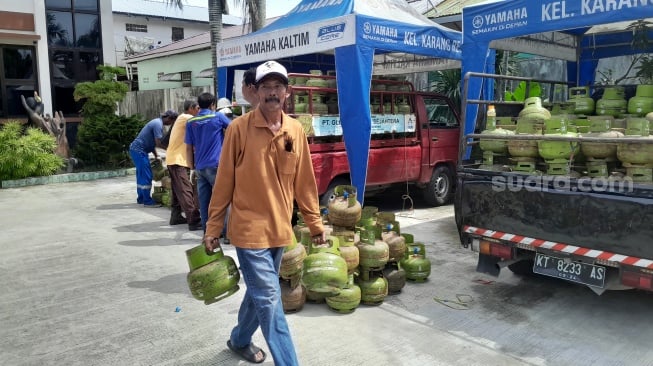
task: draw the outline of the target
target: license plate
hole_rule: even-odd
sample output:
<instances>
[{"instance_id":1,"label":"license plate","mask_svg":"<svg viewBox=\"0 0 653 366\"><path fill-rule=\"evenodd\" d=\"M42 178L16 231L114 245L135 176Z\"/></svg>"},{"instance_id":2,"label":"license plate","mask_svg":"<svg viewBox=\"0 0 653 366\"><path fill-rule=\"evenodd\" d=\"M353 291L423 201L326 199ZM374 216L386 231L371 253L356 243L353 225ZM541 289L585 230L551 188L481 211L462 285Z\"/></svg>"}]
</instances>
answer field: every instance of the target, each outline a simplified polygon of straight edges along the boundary
<instances>
[{"instance_id":1,"label":"license plate","mask_svg":"<svg viewBox=\"0 0 653 366\"><path fill-rule=\"evenodd\" d=\"M574 282L596 287L603 288L605 284L606 271L605 267L578 262L574 262L559 258L546 255L540 253L536 253L535 260L533 268L533 272L540 274L563 279Z\"/></svg>"}]
</instances>

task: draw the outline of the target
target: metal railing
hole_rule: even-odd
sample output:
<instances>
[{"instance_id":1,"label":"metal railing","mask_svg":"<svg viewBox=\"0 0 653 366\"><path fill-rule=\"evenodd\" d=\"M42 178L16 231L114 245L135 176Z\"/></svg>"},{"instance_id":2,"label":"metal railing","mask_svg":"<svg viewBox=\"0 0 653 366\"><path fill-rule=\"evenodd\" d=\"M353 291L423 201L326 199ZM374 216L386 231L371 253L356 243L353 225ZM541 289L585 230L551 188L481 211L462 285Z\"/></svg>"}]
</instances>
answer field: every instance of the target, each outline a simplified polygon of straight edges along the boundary
<instances>
[{"instance_id":1,"label":"metal railing","mask_svg":"<svg viewBox=\"0 0 653 366\"><path fill-rule=\"evenodd\" d=\"M513 135L489 135L477 133L465 134L465 129L467 114L467 105L471 104L486 105L508 105L523 104L523 102L510 102L493 100L475 99L467 99L469 92L469 81L472 77L494 79L506 79L526 82L526 99L529 96L530 84L532 82L556 84L575 85L571 82L567 82L544 80L539 80L531 78L480 73L468 72L464 77L462 108L461 120L462 120L460 137L458 167L461 167L464 161L464 156L467 150L470 146L478 144L478 139L482 138L489 140L525 140L578 142L607 143L611 144L616 143L625 143L648 144L653 143L653 138L629 137L618 138L598 137L583 137L581 133L579 136L547 135L526 134L522 135L517 134Z\"/></svg>"}]
</instances>

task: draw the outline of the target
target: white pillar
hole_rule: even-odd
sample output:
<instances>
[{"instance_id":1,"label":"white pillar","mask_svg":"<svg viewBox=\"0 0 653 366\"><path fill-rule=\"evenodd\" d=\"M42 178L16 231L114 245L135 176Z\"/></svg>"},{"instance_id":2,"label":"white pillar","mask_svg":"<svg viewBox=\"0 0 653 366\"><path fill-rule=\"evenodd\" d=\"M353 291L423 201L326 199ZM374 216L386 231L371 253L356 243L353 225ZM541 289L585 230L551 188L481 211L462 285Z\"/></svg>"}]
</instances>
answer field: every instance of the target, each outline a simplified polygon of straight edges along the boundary
<instances>
[{"instance_id":1,"label":"white pillar","mask_svg":"<svg viewBox=\"0 0 653 366\"><path fill-rule=\"evenodd\" d=\"M114 30L112 6L112 0L101 0L100 4L101 28L102 40L103 63L115 66L117 64L114 40Z\"/></svg>"},{"instance_id":2,"label":"white pillar","mask_svg":"<svg viewBox=\"0 0 653 366\"><path fill-rule=\"evenodd\" d=\"M44 113L48 113L52 115L53 102L52 98L50 72L50 67L47 41L47 26L45 6L45 0L34 0L34 11L35 31L41 38L39 41L34 41L36 49L37 64L35 65L38 77L38 89L44 105Z\"/></svg>"}]
</instances>

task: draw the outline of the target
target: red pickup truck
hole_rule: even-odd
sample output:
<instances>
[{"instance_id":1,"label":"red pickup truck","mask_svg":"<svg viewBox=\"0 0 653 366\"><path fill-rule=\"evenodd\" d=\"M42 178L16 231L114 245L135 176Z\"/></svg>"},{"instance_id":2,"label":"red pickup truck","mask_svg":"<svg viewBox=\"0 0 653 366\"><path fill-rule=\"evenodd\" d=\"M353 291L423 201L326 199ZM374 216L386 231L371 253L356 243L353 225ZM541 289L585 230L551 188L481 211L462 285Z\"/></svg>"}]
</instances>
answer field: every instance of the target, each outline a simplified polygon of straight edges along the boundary
<instances>
[{"instance_id":1,"label":"red pickup truck","mask_svg":"<svg viewBox=\"0 0 653 366\"><path fill-rule=\"evenodd\" d=\"M415 91L412 84L404 81L373 79L371 92L372 134L370 144L366 189L366 194L374 194L395 184L413 184L420 188L427 203L436 206L448 203L452 197L458 152L460 118L450 99L441 94ZM286 106L286 112L302 122L309 138L312 160L322 205L326 205L336 185L350 184L350 172L338 114L337 91L334 76L290 73L289 78L292 84L291 93Z\"/></svg>"}]
</instances>

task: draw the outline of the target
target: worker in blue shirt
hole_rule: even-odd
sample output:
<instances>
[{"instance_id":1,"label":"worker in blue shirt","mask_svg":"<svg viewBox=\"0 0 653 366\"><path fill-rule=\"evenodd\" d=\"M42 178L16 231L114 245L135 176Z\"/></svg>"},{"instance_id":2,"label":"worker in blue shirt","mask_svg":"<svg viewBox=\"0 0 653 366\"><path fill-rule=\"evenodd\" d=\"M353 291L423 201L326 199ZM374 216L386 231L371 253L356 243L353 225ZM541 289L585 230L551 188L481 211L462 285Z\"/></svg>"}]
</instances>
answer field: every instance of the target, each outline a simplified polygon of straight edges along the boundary
<instances>
[{"instance_id":1,"label":"worker in blue shirt","mask_svg":"<svg viewBox=\"0 0 653 366\"><path fill-rule=\"evenodd\" d=\"M185 143L187 144L187 154L190 166L197 178L198 199L200 208L200 214L202 226L205 232L209 205L217 172L224 135L224 131L231 121L224 114L215 112L216 106L216 97L210 93L203 93L198 97L199 113L194 117L188 120L186 127Z\"/></svg>"},{"instance_id":2,"label":"worker in blue shirt","mask_svg":"<svg viewBox=\"0 0 653 366\"><path fill-rule=\"evenodd\" d=\"M172 110L168 110L159 117L148 122L141 130L137 136L130 145L129 152L132 160L136 169L137 195L137 203L142 204L146 207L161 207L152 199L151 194L153 174L149 159L149 153L153 153L155 160L159 158L155 147L163 148L161 141L163 135L163 126L171 125L177 119L178 113Z\"/></svg>"}]
</instances>

